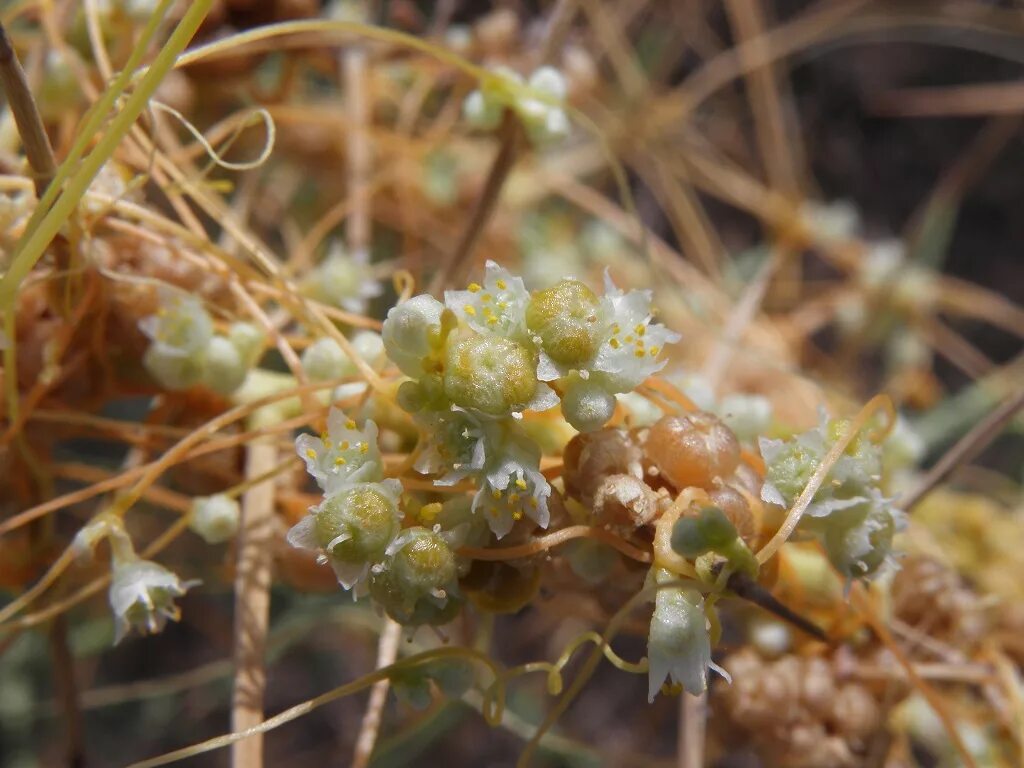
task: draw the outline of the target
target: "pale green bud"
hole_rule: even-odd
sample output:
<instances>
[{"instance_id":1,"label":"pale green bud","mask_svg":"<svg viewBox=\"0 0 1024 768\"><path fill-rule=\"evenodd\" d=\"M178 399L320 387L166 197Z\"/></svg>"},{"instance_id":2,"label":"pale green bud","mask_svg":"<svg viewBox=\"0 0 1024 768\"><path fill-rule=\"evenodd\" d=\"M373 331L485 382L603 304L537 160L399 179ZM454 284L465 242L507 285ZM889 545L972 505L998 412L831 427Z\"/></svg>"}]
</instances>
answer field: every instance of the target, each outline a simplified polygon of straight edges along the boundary
<instances>
[{"instance_id":1,"label":"pale green bud","mask_svg":"<svg viewBox=\"0 0 1024 768\"><path fill-rule=\"evenodd\" d=\"M193 500L189 528L196 533L209 544L223 543L236 535L239 526L240 518L240 508L237 501L223 494L219 494L209 497L200 497Z\"/></svg>"},{"instance_id":2,"label":"pale green bud","mask_svg":"<svg viewBox=\"0 0 1024 768\"><path fill-rule=\"evenodd\" d=\"M423 294L412 298L394 307L389 311L382 330L383 344L388 356L404 374L417 379L424 374L424 361L433 351L432 340L437 338L440 332L442 313L445 309L443 304L429 295Z\"/></svg>"},{"instance_id":3,"label":"pale green bud","mask_svg":"<svg viewBox=\"0 0 1024 768\"><path fill-rule=\"evenodd\" d=\"M562 401L562 412L567 421L580 432L590 432L601 428L613 415L616 405L616 398L601 387L599 383L593 379L587 380L577 379L566 389Z\"/></svg>"},{"instance_id":4,"label":"pale green bud","mask_svg":"<svg viewBox=\"0 0 1024 768\"><path fill-rule=\"evenodd\" d=\"M250 368L256 364L262 354L266 341L266 337L262 329L253 323L245 322L233 322L229 328L227 337L237 350L245 366Z\"/></svg>"},{"instance_id":5,"label":"pale green bud","mask_svg":"<svg viewBox=\"0 0 1024 768\"><path fill-rule=\"evenodd\" d=\"M312 381L324 381L356 373L347 356L335 340L329 337L323 337L318 339L305 349L301 357L302 368Z\"/></svg>"},{"instance_id":6,"label":"pale green bud","mask_svg":"<svg viewBox=\"0 0 1024 768\"><path fill-rule=\"evenodd\" d=\"M218 335L211 339L205 351L205 363L203 373L203 379L205 384L218 393L227 395L239 388L246 378L248 370L237 348L227 338Z\"/></svg>"}]
</instances>

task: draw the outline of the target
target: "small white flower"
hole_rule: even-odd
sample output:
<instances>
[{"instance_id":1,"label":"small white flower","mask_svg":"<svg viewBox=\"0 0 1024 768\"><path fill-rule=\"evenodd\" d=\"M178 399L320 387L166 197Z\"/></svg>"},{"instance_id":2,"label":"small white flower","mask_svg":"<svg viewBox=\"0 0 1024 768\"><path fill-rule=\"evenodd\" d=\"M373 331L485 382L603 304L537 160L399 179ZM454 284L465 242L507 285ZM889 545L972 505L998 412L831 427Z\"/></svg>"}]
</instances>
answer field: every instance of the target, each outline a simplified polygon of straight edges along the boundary
<instances>
[{"instance_id":1,"label":"small white flower","mask_svg":"<svg viewBox=\"0 0 1024 768\"><path fill-rule=\"evenodd\" d=\"M362 314L366 312L369 300L382 295L383 289L375 276L366 251L358 250L350 254L336 241L331 244L326 256L311 272L304 281L310 295L323 302L353 313Z\"/></svg>"},{"instance_id":2,"label":"small white flower","mask_svg":"<svg viewBox=\"0 0 1024 768\"><path fill-rule=\"evenodd\" d=\"M485 462L485 422L466 410L454 406L448 412L429 412L421 416L419 421L425 435L425 440L414 467L421 474L441 474L434 484L444 486L451 485L475 474L482 470Z\"/></svg>"},{"instance_id":3,"label":"small white flower","mask_svg":"<svg viewBox=\"0 0 1024 768\"><path fill-rule=\"evenodd\" d=\"M224 494L219 494L209 497L199 497L193 500L189 527L209 544L217 544L231 539L237 532L240 520L240 507L237 501Z\"/></svg>"},{"instance_id":4,"label":"small white flower","mask_svg":"<svg viewBox=\"0 0 1024 768\"><path fill-rule=\"evenodd\" d=\"M329 412L326 432L318 437L308 434L301 434L296 440L296 451L306 464L307 470L326 494L330 496L350 484L376 481L382 477L383 469L380 453L377 443L377 425L371 420L367 420L362 430L340 410L333 408Z\"/></svg>"},{"instance_id":5,"label":"small white flower","mask_svg":"<svg viewBox=\"0 0 1024 768\"><path fill-rule=\"evenodd\" d=\"M463 104L463 116L472 127L483 130L492 130L497 127L506 108L513 110L522 123L531 141L537 145L569 135L571 126L564 107L567 90L566 79L559 70L549 66L544 66L535 71L526 83L520 74L504 66L496 66L491 69L493 76L482 83L481 88L470 93Z\"/></svg>"},{"instance_id":6,"label":"small white flower","mask_svg":"<svg viewBox=\"0 0 1024 768\"><path fill-rule=\"evenodd\" d=\"M602 308L609 324L607 334L597 353L593 370L601 374L615 393L631 391L651 375L664 367L665 361L660 356L666 344L678 342L681 337L661 324L652 323L651 292L634 290L627 293L616 287L607 271L605 277L605 294L602 300Z\"/></svg>"},{"instance_id":7,"label":"small white flower","mask_svg":"<svg viewBox=\"0 0 1024 768\"><path fill-rule=\"evenodd\" d=\"M213 326L212 319L199 299L183 291L161 285L158 291L158 309L156 314L143 318L139 323L139 328L153 343L181 356L188 357L201 353L213 337Z\"/></svg>"},{"instance_id":8,"label":"small white flower","mask_svg":"<svg viewBox=\"0 0 1024 768\"><path fill-rule=\"evenodd\" d=\"M704 598L698 590L678 587L665 587L657 590L648 643L649 681L649 702L653 700L667 679L682 686L685 691L696 696L707 690L707 669L713 669L729 680L728 674L711 661L710 639L704 608ZM660 570L654 577L660 583L671 580L673 576Z\"/></svg>"},{"instance_id":9,"label":"small white flower","mask_svg":"<svg viewBox=\"0 0 1024 768\"><path fill-rule=\"evenodd\" d=\"M173 599L185 594L189 588L200 582L194 581L182 582L177 575L157 563L150 561L136 559L114 562L109 600L115 621L115 644L120 642L132 628L144 634L161 632L167 620L177 621L181 614Z\"/></svg>"},{"instance_id":10,"label":"small white flower","mask_svg":"<svg viewBox=\"0 0 1024 768\"><path fill-rule=\"evenodd\" d=\"M492 261L487 261L483 285L471 283L466 291L445 291L445 306L454 312L457 318L479 333L493 333L509 338L522 338L526 335L525 313L530 297L522 278L512 275L509 271Z\"/></svg>"}]
</instances>

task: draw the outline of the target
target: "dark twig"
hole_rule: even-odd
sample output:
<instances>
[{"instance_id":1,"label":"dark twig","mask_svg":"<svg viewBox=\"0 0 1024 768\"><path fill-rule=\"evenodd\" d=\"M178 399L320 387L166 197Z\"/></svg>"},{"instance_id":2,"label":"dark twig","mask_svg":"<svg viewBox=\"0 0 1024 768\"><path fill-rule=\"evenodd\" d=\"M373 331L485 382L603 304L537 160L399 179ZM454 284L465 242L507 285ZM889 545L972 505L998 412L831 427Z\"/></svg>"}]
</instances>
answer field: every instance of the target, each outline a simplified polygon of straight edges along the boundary
<instances>
[{"instance_id":1,"label":"dark twig","mask_svg":"<svg viewBox=\"0 0 1024 768\"><path fill-rule=\"evenodd\" d=\"M23 70L4 27L0 23L0 83L6 96L25 149L27 159L33 171L37 196L41 198L44 191L56 173L56 163L53 151Z\"/></svg>"},{"instance_id":2,"label":"dark twig","mask_svg":"<svg viewBox=\"0 0 1024 768\"><path fill-rule=\"evenodd\" d=\"M1024 405L1024 388L1015 394L1009 396L987 416L950 448L930 470L916 487L900 499L899 506L906 511L911 511L915 505L951 472L958 466L970 460L996 437L1014 416Z\"/></svg>"},{"instance_id":3,"label":"dark twig","mask_svg":"<svg viewBox=\"0 0 1024 768\"><path fill-rule=\"evenodd\" d=\"M730 576L727 583L728 588L737 596L755 604L767 611L786 621L811 636L823 642L828 642L828 638L825 632L815 624L786 606L771 594L768 590L746 575L737 572Z\"/></svg>"}]
</instances>

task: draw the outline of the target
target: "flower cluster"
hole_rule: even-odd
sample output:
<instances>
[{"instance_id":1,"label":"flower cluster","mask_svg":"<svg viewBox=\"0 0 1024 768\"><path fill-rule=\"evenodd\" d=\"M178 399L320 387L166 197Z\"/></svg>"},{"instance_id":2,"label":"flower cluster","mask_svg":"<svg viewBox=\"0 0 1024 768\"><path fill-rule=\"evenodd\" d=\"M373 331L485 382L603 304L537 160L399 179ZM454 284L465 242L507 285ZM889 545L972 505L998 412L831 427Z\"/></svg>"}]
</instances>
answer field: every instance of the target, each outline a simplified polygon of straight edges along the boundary
<instances>
[{"instance_id":1,"label":"flower cluster","mask_svg":"<svg viewBox=\"0 0 1024 768\"><path fill-rule=\"evenodd\" d=\"M322 491L325 498L289 531L287 538L290 545L319 552L319 561L330 565L342 587L357 597L367 593L394 619L405 625L446 623L452 619L461 605L456 584L460 569L454 550L464 531L457 528L444 532L439 524L430 529L418 525L402 529L401 481L383 478L383 463L377 443L377 425L369 419L361 430L338 409L330 409L326 432L318 437L306 433L296 439L296 450Z\"/></svg>"},{"instance_id":2,"label":"flower cluster","mask_svg":"<svg viewBox=\"0 0 1024 768\"><path fill-rule=\"evenodd\" d=\"M904 514L891 506L878 487L882 476L882 447L859 435L834 464L806 510L798 529L821 540L833 565L848 579L872 576L890 556L894 533L904 525ZM829 420L823 415L818 427L786 441L761 438L760 449L767 466L767 476L760 495L764 501L784 507L792 506L832 446L843 437L851 425L845 420Z\"/></svg>"},{"instance_id":3,"label":"flower cluster","mask_svg":"<svg viewBox=\"0 0 1024 768\"><path fill-rule=\"evenodd\" d=\"M519 73L506 67L499 66L492 69L490 76L483 81L480 88L470 93L463 104L463 113L468 123L475 128L483 130L492 130L500 124L506 109L512 110L520 120L533 144L541 144L567 136L570 130L570 124L564 108L567 90L565 78L557 69L547 66L537 69L526 82Z\"/></svg>"},{"instance_id":4,"label":"flower cluster","mask_svg":"<svg viewBox=\"0 0 1024 768\"><path fill-rule=\"evenodd\" d=\"M399 389L399 403L416 418L427 437L415 468L424 473L438 475L437 485L447 485L470 478L478 484L472 510L483 513L496 537L507 535L517 520L528 518L541 527L547 527L550 487L539 469L540 449L519 423L523 410L544 411L561 402L563 414L576 429L591 430L601 427L613 414L616 393L628 392L664 365L659 356L665 344L679 338L661 325L651 323L650 295L644 292L623 293L606 278L606 295L600 299L580 281L566 279L545 290L527 292L522 280L490 261L483 282L459 291L446 291L444 303L423 294L392 308L383 326L383 338L386 354L411 380Z\"/></svg>"},{"instance_id":5,"label":"flower cluster","mask_svg":"<svg viewBox=\"0 0 1024 768\"><path fill-rule=\"evenodd\" d=\"M245 322L232 323L226 335L215 334L212 319L200 300L189 294L162 286L159 293L159 308L156 314L143 318L139 324L140 329L151 341L143 359L144 365L157 382L168 389L179 390L202 384L222 394L230 394L242 385L250 369L257 361L264 348L264 335L256 326Z\"/></svg>"}]
</instances>

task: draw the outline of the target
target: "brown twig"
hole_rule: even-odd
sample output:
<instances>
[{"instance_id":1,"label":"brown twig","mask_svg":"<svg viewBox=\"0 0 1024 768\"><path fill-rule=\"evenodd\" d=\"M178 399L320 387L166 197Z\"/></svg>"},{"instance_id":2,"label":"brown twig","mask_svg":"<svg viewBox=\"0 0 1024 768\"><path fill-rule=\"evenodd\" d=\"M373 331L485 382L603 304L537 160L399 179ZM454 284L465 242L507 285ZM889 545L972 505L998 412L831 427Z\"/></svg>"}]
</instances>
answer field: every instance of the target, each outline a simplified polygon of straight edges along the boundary
<instances>
[{"instance_id":1,"label":"brown twig","mask_svg":"<svg viewBox=\"0 0 1024 768\"><path fill-rule=\"evenodd\" d=\"M996 437L1014 416L1024 405L1024 388L1009 396L985 418L953 445L929 471L917 486L899 500L899 505L905 510L909 512L940 482L959 465L970 460Z\"/></svg>"},{"instance_id":2,"label":"brown twig","mask_svg":"<svg viewBox=\"0 0 1024 768\"><path fill-rule=\"evenodd\" d=\"M242 522L238 543L237 570L235 581L235 643L234 658L236 670L232 698L232 730L239 731L254 727L263 721L263 702L266 677L264 661L269 614L274 508L274 480L267 480L253 486L243 495ZM273 443L257 441L247 447L246 477L253 478L264 476L278 464L277 449ZM263 763L263 740L261 732L232 744L232 765L236 768L260 768Z\"/></svg>"},{"instance_id":3,"label":"brown twig","mask_svg":"<svg viewBox=\"0 0 1024 768\"><path fill-rule=\"evenodd\" d=\"M40 198L56 172L56 163L53 151L24 72L4 27L0 23L0 83L6 96L25 149L26 156L33 171L36 195Z\"/></svg>"},{"instance_id":4,"label":"brown twig","mask_svg":"<svg viewBox=\"0 0 1024 768\"><path fill-rule=\"evenodd\" d=\"M355 748L351 768L365 768L369 763L380 728L383 710L391 680L385 678L375 683L371 690L366 710L365 710ZM379 638L376 668L380 669L391 665L396 659L402 627L395 620L388 619Z\"/></svg>"}]
</instances>

